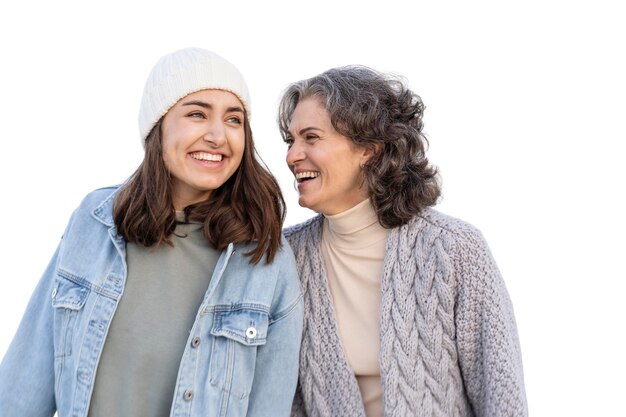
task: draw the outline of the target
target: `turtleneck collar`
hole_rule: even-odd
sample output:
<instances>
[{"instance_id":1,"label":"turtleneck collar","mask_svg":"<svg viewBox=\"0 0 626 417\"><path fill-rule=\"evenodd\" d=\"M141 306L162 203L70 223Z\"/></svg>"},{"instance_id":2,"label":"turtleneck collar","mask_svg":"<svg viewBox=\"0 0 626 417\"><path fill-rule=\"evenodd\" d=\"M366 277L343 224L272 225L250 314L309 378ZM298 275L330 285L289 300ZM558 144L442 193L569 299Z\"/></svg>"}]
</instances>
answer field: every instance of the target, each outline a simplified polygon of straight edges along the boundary
<instances>
[{"instance_id":1,"label":"turtleneck collar","mask_svg":"<svg viewBox=\"0 0 626 417\"><path fill-rule=\"evenodd\" d=\"M338 214L326 216L324 221L329 241L338 246L365 247L386 238L388 234L388 230L382 227L378 221L378 216L369 198L347 210Z\"/></svg>"}]
</instances>

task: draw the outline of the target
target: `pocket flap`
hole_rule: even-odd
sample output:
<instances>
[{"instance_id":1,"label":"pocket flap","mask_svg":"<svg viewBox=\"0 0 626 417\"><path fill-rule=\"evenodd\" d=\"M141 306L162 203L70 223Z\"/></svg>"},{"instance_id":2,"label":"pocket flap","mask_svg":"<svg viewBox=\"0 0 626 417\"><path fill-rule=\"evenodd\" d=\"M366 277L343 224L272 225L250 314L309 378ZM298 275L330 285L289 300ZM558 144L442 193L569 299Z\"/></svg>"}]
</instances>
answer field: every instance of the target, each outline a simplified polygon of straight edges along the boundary
<instances>
[{"instance_id":1,"label":"pocket flap","mask_svg":"<svg viewBox=\"0 0 626 417\"><path fill-rule=\"evenodd\" d=\"M251 309L238 309L227 311L216 311L214 317L213 326L210 333L215 336L223 336L236 341L242 344L251 346L262 345L266 343L267 334L269 319L268 313L262 311Z\"/></svg>"},{"instance_id":2,"label":"pocket flap","mask_svg":"<svg viewBox=\"0 0 626 417\"><path fill-rule=\"evenodd\" d=\"M89 294L90 290L83 286L67 279L61 276L57 276L56 284L53 290L52 297L52 306L56 308L64 308L74 310L78 310L83 307Z\"/></svg>"}]
</instances>

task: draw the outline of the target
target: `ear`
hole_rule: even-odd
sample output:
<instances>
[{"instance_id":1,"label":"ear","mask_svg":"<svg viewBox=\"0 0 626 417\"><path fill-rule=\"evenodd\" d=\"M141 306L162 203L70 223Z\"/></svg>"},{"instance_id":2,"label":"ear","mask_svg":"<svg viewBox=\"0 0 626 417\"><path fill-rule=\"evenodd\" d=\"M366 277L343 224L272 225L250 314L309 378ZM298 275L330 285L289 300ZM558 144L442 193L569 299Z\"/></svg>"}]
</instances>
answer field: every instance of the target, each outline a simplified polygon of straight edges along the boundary
<instances>
[{"instance_id":1,"label":"ear","mask_svg":"<svg viewBox=\"0 0 626 417\"><path fill-rule=\"evenodd\" d=\"M382 148L382 144L381 143L377 143L371 146L363 147L363 151L361 157L360 165L362 167L373 157L379 153L379 152Z\"/></svg>"}]
</instances>

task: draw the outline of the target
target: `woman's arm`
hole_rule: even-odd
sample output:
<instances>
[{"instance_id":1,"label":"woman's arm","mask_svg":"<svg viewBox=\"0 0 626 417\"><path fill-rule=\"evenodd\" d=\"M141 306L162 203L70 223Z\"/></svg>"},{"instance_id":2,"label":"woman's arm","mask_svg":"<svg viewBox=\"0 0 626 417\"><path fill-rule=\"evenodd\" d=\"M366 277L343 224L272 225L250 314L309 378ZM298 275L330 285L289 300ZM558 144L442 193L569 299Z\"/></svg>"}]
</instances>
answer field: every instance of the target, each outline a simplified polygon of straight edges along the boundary
<instances>
[{"instance_id":1,"label":"woman's arm","mask_svg":"<svg viewBox=\"0 0 626 417\"><path fill-rule=\"evenodd\" d=\"M480 232L470 229L460 233L458 242L457 265L458 290L455 317L459 360L467 394L476 416L481 417L497 416L520 417L528 415L524 384L521 353L512 305L503 280L487 245Z\"/></svg>"},{"instance_id":2,"label":"woman's arm","mask_svg":"<svg viewBox=\"0 0 626 417\"><path fill-rule=\"evenodd\" d=\"M24 315L16 333L0 365L0 414L4 417L52 417L56 410L55 395L54 349L53 340L53 308L51 302L57 258L59 250L57 249L44 274L32 295Z\"/></svg>"}]
</instances>

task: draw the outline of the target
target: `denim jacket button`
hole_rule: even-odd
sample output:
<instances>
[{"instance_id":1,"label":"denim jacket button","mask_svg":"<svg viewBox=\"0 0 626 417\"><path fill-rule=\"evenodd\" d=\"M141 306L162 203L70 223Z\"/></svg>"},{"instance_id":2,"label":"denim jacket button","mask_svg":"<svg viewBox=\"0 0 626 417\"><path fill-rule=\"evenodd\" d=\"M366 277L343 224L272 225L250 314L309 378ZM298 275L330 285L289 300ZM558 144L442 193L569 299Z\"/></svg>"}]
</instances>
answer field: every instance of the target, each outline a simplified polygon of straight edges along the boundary
<instances>
[{"instance_id":1,"label":"denim jacket button","mask_svg":"<svg viewBox=\"0 0 626 417\"><path fill-rule=\"evenodd\" d=\"M186 390L183 394L183 398L187 401L189 401L193 399L193 395L194 395L192 390Z\"/></svg>"},{"instance_id":2,"label":"denim jacket button","mask_svg":"<svg viewBox=\"0 0 626 417\"><path fill-rule=\"evenodd\" d=\"M249 327L246 331L246 335L249 339L253 339L256 337L257 333L257 332L256 328L252 327Z\"/></svg>"},{"instance_id":3,"label":"denim jacket button","mask_svg":"<svg viewBox=\"0 0 626 417\"><path fill-rule=\"evenodd\" d=\"M194 337L191 342L191 347L194 348L198 347L199 346L201 342L201 338L199 337Z\"/></svg>"}]
</instances>

